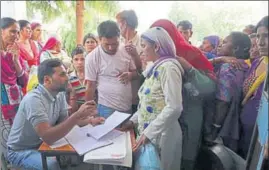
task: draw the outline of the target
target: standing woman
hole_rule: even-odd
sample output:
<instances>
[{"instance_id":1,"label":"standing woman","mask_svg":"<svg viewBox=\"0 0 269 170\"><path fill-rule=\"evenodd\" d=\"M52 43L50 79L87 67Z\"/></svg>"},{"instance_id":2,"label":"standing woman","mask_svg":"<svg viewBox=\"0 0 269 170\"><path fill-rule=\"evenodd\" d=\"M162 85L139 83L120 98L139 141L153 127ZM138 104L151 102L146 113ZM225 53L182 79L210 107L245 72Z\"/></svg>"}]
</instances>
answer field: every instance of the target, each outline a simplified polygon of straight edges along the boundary
<instances>
[{"instance_id":1,"label":"standing woman","mask_svg":"<svg viewBox=\"0 0 269 170\"><path fill-rule=\"evenodd\" d=\"M239 147L240 145L241 156L246 159L248 150L253 132L254 126L256 122L258 111L263 89L265 77L268 70L268 15L258 22L256 29L257 33L257 42L259 53L262 57L258 58L252 62L251 67L243 84L243 92L244 98L242 102L242 113L240 114L240 118L242 126L242 134Z\"/></svg>"},{"instance_id":2,"label":"standing woman","mask_svg":"<svg viewBox=\"0 0 269 170\"><path fill-rule=\"evenodd\" d=\"M186 169L190 170L194 169L196 159L201 143L202 138L203 122L206 130L204 133L209 133L210 129L210 122L202 120L210 117L213 112L208 105L212 104L211 100L213 100L212 96L214 95L215 91L215 77L212 64L208 60L202 52L197 48L189 44L171 21L162 19L153 23L151 27L161 27L167 31L174 43L176 48L177 59L180 63L184 69L182 97L183 97L183 107L184 109L180 118L179 121L182 129L183 137L182 158L181 165L182 170Z\"/></svg>"},{"instance_id":3,"label":"standing woman","mask_svg":"<svg viewBox=\"0 0 269 170\"><path fill-rule=\"evenodd\" d=\"M90 33L88 33L88 34L84 36L83 41L83 45L86 51L86 55L88 54L95 49L98 44L97 38L95 37L96 36Z\"/></svg>"},{"instance_id":4,"label":"standing woman","mask_svg":"<svg viewBox=\"0 0 269 170\"><path fill-rule=\"evenodd\" d=\"M39 51L34 41L32 39L31 41L32 32L30 24L31 23L26 20L20 20L18 21L20 28L20 35L18 43L20 48L20 55L25 61L26 59L29 69L30 69L32 65L37 65L37 60L39 53Z\"/></svg>"},{"instance_id":5,"label":"standing woman","mask_svg":"<svg viewBox=\"0 0 269 170\"><path fill-rule=\"evenodd\" d=\"M161 170L179 170L181 165L182 135L180 124L178 123L178 119L181 115L183 109L182 102L182 77L184 71L180 63L176 59L176 51L174 43L166 31L163 28L155 27L151 28L141 35L141 49L143 53L141 57L143 65L147 65L143 73L145 80L138 93L140 100L137 111L125 125L123 125L123 129L134 127L134 124L138 126L138 133L139 138L134 150L138 150L141 146L150 142L156 146L160 150Z\"/></svg>"},{"instance_id":6,"label":"standing woman","mask_svg":"<svg viewBox=\"0 0 269 170\"><path fill-rule=\"evenodd\" d=\"M220 56L235 56L242 67L239 69L228 63L225 63L221 65L217 74L218 81L217 82L217 88L215 96L215 110L213 118L212 129L211 137L208 137L209 141L214 141L218 136L222 138L224 145L229 148L235 152L238 150L239 128L240 105L242 98L242 85L249 67L245 61L250 58L250 54L251 42L248 36L241 32L231 32L223 41L222 45L218 49L217 54Z\"/></svg>"},{"instance_id":7,"label":"standing woman","mask_svg":"<svg viewBox=\"0 0 269 170\"><path fill-rule=\"evenodd\" d=\"M32 24L31 22L31 26L32 34L31 39L35 42L38 48L39 52L41 51L43 47L42 38L42 25L40 23L34 22Z\"/></svg>"},{"instance_id":8,"label":"standing woman","mask_svg":"<svg viewBox=\"0 0 269 170\"><path fill-rule=\"evenodd\" d=\"M6 150L6 141L16 113L22 98L22 93L21 88L26 86L28 79L28 75L25 70L22 58L20 56L20 51L19 46L14 42L17 40L20 29L19 25L17 21L11 18L6 17L1 19L1 122L0 120L1 128L1 151Z\"/></svg>"},{"instance_id":9,"label":"standing woman","mask_svg":"<svg viewBox=\"0 0 269 170\"><path fill-rule=\"evenodd\" d=\"M254 33L250 35L249 36L250 40L251 38L251 43L252 45L250 51L250 59L248 60L247 61L249 65L252 65L250 64L258 58L263 56L260 56L258 48L257 39L257 35L258 34Z\"/></svg>"}]
</instances>

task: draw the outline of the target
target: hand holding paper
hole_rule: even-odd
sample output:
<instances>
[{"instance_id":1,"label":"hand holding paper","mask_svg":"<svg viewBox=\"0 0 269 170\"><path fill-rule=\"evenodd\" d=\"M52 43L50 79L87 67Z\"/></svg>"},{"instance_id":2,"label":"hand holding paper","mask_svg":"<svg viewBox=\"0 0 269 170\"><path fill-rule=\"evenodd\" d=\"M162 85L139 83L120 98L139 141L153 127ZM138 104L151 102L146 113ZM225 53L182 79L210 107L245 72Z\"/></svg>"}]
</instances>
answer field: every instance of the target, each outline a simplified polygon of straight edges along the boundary
<instances>
[{"instance_id":1,"label":"hand holding paper","mask_svg":"<svg viewBox=\"0 0 269 170\"><path fill-rule=\"evenodd\" d=\"M105 135L110 132L119 125L127 119L130 115L130 114L118 112L119 111L115 111L112 115L107 118L104 124L95 126L95 127L90 129L89 134L93 137L98 140L99 139Z\"/></svg>"}]
</instances>

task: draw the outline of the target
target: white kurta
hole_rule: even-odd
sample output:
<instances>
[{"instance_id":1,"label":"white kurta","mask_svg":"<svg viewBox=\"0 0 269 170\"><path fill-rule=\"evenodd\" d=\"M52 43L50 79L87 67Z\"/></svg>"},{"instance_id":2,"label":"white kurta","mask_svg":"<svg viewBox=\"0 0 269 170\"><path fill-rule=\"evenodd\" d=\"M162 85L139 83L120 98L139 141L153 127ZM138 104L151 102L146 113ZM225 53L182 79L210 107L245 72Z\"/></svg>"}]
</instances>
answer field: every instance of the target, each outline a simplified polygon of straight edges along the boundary
<instances>
[{"instance_id":1,"label":"white kurta","mask_svg":"<svg viewBox=\"0 0 269 170\"><path fill-rule=\"evenodd\" d=\"M157 67L153 70L153 74L145 80L144 84L140 87L139 93L140 103L137 111L130 120L138 124L138 128L140 135L143 134L154 144L160 149L161 160L162 170L179 170L181 162L182 142L182 133L181 128L178 122L178 118L179 118L183 109L182 102L182 75L184 72L182 67L176 60L172 59L166 59L159 63Z\"/></svg>"}]
</instances>

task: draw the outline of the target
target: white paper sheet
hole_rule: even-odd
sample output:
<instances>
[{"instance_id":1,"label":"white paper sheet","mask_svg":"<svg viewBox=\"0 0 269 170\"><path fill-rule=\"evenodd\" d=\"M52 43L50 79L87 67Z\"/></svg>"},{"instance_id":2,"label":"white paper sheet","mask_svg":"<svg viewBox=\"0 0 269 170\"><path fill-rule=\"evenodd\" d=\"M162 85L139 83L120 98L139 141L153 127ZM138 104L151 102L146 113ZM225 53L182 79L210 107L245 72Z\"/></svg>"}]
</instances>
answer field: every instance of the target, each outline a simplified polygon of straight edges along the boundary
<instances>
[{"instance_id":1,"label":"white paper sheet","mask_svg":"<svg viewBox=\"0 0 269 170\"><path fill-rule=\"evenodd\" d=\"M99 141L92 137L88 137L86 133L77 126L74 126L74 127L66 136L67 141L69 142L79 155L82 155L88 152L97 148L109 145L113 143L111 140L99 140Z\"/></svg>"},{"instance_id":2,"label":"white paper sheet","mask_svg":"<svg viewBox=\"0 0 269 170\"><path fill-rule=\"evenodd\" d=\"M94 127L89 130L89 134L93 137L98 140L99 139L104 136L110 132L119 125L127 119L130 115L130 114L120 112L116 111L106 119L104 124L100 125L98 125Z\"/></svg>"},{"instance_id":3,"label":"white paper sheet","mask_svg":"<svg viewBox=\"0 0 269 170\"><path fill-rule=\"evenodd\" d=\"M110 146L105 146L89 152L87 153L89 154L91 159L107 159L105 160L113 159L111 160L119 159L123 159L126 155L126 133L123 133L123 134L119 136L113 140L113 144L109 145Z\"/></svg>"},{"instance_id":4,"label":"white paper sheet","mask_svg":"<svg viewBox=\"0 0 269 170\"><path fill-rule=\"evenodd\" d=\"M113 130L99 139L99 140L103 141L108 140L112 140L118 137L123 134L125 133L120 131L113 129L115 130Z\"/></svg>"},{"instance_id":5,"label":"white paper sheet","mask_svg":"<svg viewBox=\"0 0 269 170\"><path fill-rule=\"evenodd\" d=\"M64 138L61 139L55 142L51 145L49 146L53 149L66 145L68 145L69 144L67 140Z\"/></svg>"},{"instance_id":6,"label":"white paper sheet","mask_svg":"<svg viewBox=\"0 0 269 170\"><path fill-rule=\"evenodd\" d=\"M118 130L114 130L116 129L113 130L105 135L98 140L104 141L102 140L112 140L117 137L124 133L125 132L122 132ZM89 124L90 125L88 125L81 127L80 126L80 131L81 131L86 134L89 134L90 136L89 131L95 126L93 126Z\"/></svg>"},{"instance_id":7,"label":"white paper sheet","mask_svg":"<svg viewBox=\"0 0 269 170\"><path fill-rule=\"evenodd\" d=\"M84 155L84 162L86 163L101 164L112 165L116 165L128 167L132 167L132 149L130 132L125 132L124 134L113 140L113 144L108 146L107 146L91 151ZM125 156L120 156L114 157L116 156L110 155L115 153L119 155L121 154L122 150L125 150ZM123 140L122 137L124 136L126 138L124 148L122 145Z\"/></svg>"}]
</instances>

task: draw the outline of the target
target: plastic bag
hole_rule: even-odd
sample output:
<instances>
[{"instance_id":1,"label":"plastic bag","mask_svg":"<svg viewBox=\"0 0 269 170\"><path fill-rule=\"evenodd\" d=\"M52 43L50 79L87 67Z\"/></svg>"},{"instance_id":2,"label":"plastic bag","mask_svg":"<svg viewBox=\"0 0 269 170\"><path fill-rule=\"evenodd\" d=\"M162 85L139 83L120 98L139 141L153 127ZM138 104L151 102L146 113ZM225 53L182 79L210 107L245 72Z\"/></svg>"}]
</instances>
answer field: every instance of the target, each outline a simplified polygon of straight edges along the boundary
<instances>
[{"instance_id":1,"label":"plastic bag","mask_svg":"<svg viewBox=\"0 0 269 170\"><path fill-rule=\"evenodd\" d=\"M39 67L35 66L32 66L30 70L29 78L27 86L27 90L26 88L27 92L28 92L36 88L38 85L39 84L37 74L37 68Z\"/></svg>"},{"instance_id":2,"label":"plastic bag","mask_svg":"<svg viewBox=\"0 0 269 170\"><path fill-rule=\"evenodd\" d=\"M158 152L156 148L152 143L148 143L147 145L141 146L137 153L137 157L135 165L135 170L161 170L161 165L160 158Z\"/></svg>"}]
</instances>

